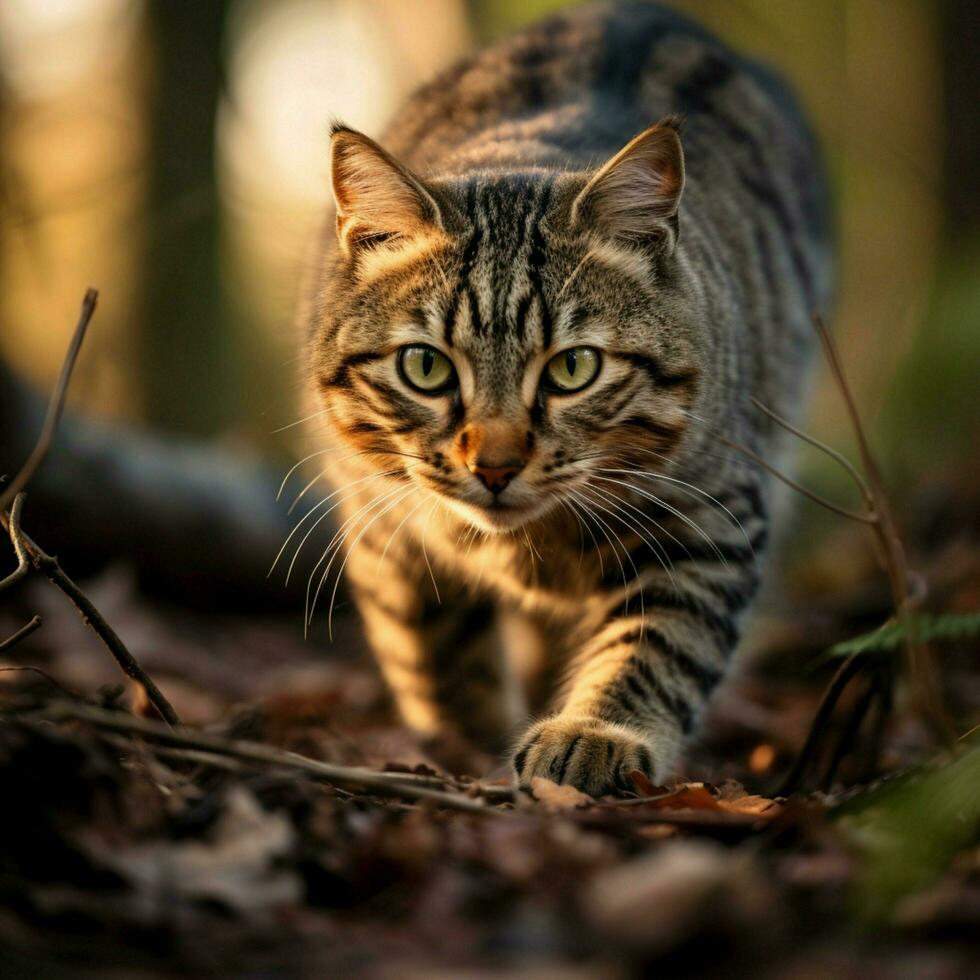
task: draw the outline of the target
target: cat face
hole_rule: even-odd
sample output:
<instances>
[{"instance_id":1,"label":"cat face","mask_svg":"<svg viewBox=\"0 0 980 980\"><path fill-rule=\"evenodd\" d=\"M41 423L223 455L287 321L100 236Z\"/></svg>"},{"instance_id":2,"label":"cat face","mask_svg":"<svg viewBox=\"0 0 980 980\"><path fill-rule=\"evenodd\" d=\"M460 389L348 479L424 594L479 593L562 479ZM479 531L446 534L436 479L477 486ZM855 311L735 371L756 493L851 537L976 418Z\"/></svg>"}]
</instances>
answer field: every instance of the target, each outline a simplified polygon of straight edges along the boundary
<instances>
[{"instance_id":1,"label":"cat face","mask_svg":"<svg viewBox=\"0 0 980 980\"><path fill-rule=\"evenodd\" d=\"M626 468L666 469L678 451L698 381L694 311L674 249L683 172L680 143L673 124L648 129L593 175L554 175L546 172L490 173L422 182L364 136L341 129L333 137L333 181L338 210L339 248L329 289L329 312L321 312L311 341L314 372L331 425L374 468L411 481L483 531L510 531L563 505L574 510L578 490L600 473ZM615 493L615 477L607 476L603 492Z\"/></svg>"}]
</instances>

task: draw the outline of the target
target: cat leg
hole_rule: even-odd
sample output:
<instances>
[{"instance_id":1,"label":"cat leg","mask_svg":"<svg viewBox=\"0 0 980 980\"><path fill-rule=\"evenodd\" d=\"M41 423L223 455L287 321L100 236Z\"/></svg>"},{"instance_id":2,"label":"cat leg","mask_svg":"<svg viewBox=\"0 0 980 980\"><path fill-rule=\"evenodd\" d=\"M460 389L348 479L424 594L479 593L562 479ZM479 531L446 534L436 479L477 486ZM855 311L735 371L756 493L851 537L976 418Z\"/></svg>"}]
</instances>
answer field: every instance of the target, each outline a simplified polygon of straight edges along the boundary
<instances>
[{"instance_id":1,"label":"cat leg","mask_svg":"<svg viewBox=\"0 0 980 980\"><path fill-rule=\"evenodd\" d=\"M765 543L766 527L761 519L751 540L712 543L690 541L667 547L673 568L669 575L660 565L645 565L625 588L630 601L624 605L624 588L608 593L607 613L571 662L558 712L533 724L518 743L513 765L520 784L527 787L535 776L573 785L592 795L629 790L628 773L636 768L658 783L668 776L710 693L722 677L738 637L738 619L758 587L757 562Z\"/></svg>"},{"instance_id":2,"label":"cat leg","mask_svg":"<svg viewBox=\"0 0 980 980\"><path fill-rule=\"evenodd\" d=\"M521 713L516 687L501 649L493 604L470 595L463 589L440 580L438 596L426 566L405 555L394 557L389 553L379 570L379 555L362 542L348 561L348 573L370 645L405 724L429 738L456 736L485 751L499 753L506 747Z\"/></svg>"}]
</instances>

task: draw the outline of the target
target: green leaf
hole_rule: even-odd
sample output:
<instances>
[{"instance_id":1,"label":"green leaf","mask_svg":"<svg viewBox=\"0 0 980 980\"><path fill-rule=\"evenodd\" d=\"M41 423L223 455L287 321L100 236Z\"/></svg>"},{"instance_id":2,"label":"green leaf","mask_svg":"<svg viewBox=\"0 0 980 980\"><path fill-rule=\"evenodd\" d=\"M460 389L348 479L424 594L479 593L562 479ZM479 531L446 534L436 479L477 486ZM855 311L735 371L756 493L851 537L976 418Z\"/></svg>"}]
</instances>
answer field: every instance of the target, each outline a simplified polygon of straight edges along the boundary
<instances>
[{"instance_id":1,"label":"green leaf","mask_svg":"<svg viewBox=\"0 0 980 980\"><path fill-rule=\"evenodd\" d=\"M939 640L951 640L980 635L980 612L959 614L949 613L938 615L923 615L911 617L908 623L893 621L876 630L836 644L827 651L828 657L845 657L856 653L885 651L899 648L909 631L914 629L917 642L929 642Z\"/></svg>"},{"instance_id":2,"label":"green leaf","mask_svg":"<svg viewBox=\"0 0 980 980\"><path fill-rule=\"evenodd\" d=\"M888 918L904 896L927 887L944 874L957 852L980 843L980 742L973 738L959 756L945 766L923 768L885 788L880 788L852 799L835 811L836 821L862 856L855 898L861 918L873 922Z\"/></svg>"}]
</instances>

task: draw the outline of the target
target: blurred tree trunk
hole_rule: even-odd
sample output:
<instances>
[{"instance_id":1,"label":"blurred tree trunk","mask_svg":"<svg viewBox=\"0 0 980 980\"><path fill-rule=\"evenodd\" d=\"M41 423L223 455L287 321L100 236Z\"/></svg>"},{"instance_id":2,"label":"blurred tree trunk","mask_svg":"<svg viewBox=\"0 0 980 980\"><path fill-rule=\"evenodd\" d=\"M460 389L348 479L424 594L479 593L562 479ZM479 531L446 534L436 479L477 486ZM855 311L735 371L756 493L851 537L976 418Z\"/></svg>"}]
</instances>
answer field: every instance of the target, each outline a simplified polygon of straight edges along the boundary
<instances>
[{"instance_id":1,"label":"blurred tree trunk","mask_svg":"<svg viewBox=\"0 0 980 980\"><path fill-rule=\"evenodd\" d=\"M945 125L944 193L947 242L962 245L968 236L975 240L980 234L980 182L976 179L980 170L980 117L976 97L980 76L980 6L976 0L946 0L940 7L941 16L944 81L943 90Z\"/></svg>"},{"instance_id":2,"label":"blurred tree trunk","mask_svg":"<svg viewBox=\"0 0 980 980\"><path fill-rule=\"evenodd\" d=\"M233 397L229 395L232 345L220 278L219 255L220 232L215 169L215 119L223 85L223 36L229 0L151 0L147 7L148 39L152 53L148 149L149 161L148 228L143 288L144 306L135 319L144 416L149 425L185 434L210 434L220 429L234 411Z\"/></svg>"}]
</instances>

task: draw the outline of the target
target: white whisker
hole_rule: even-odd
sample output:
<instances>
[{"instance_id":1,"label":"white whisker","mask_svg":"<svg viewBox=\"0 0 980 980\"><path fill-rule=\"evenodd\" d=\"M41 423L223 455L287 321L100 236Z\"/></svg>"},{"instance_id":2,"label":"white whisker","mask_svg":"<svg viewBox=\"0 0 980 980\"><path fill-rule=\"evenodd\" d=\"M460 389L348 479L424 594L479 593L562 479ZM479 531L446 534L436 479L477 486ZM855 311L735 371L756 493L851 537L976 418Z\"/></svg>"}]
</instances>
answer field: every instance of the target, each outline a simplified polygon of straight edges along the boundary
<instances>
[{"instance_id":1,"label":"white whisker","mask_svg":"<svg viewBox=\"0 0 980 980\"><path fill-rule=\"evenodd\" d=\"M332 618L337 594L345 567L358 544L362 539L367 531L384 516L414 493L419 492L415 485L407 487L402 495L389 503L385 508L373 517L357 535L344 557L338 569L331 595L328 613L328 637L332 643L333 638L332 627ZM329 573L330 567L339 550L334 555L324 572L324 579ZM314 601L314 609L316 602L316 595Z\"/></svg>"},{"instance_id":2,"label":"white whisker","mask_svg":"<svg viewBox=\"0 0 980 980\"><path fill-rule=\"evenodd\" d=\"M649 521L658 529L669 537L683 549L685 545L654 519L639 508L627 501L617 497L614 494L592 484L588 487L618 508L626 507L643 519ZM677 586L673 576L674 568L665 549L654 533L651 532L652 541L642 538L650 546L670 580L676 591ZM637 531L644 537L638 526ZM634 518L635 523L639 524L638 520Z\"/></svg>"},{"instance_id":3,"label":"white whisker","mask_svg":"<svg viewBox=\"0 0 980 980\"><path fill-rule=\"evenodd\" d=\"M300 425L326 413L328 409L324 408L305 417L272 430L272 434L277 434L299 425Z\"/></svg>"},{"instance_id":4,"label":"white whisker","mask_svg":"<svg viewBox=\"0 0 980 980\"><path fill-rule=\"evenodd\" d=\"M635 472L627 470L611 469L604 469L599 472L608 472L645 478L658 479L678 485L687 495L692 497L696 494L706 499L726 514L733 524L740 531L750 550L754 550L749 537L742 524L735 514L718 499L695 485L679 479L655 472L645 471Z\"/></svg>"},{"instance_id":5,"label":"white whisker","mask_svg":"<svg viewBox=\"0 0 980 980\"><path fill-rule=\"evenodd\" d=\"M313 579L324 561L341 546L360 518L370 512L373 508L404 488L400 485L374 497L343 522L329 542L320 558L308 576L306 594L304 614L304 636L308 635L309 626L312 618L312 612L310 608L310 597ZM322 586L322 578L319 585Z\"/></svg>"},{"instance_id":6,"label":"white whisker","mask_svg":"<svg viewBox=\"0 0 980 980\"><path fill-rule=\"evenodd\" d=\"M429 522L436 507L440 502L436 497L433 502L433 506L430 510L423 525L421 536L421 545L423 557L430 577L438 604L441 606L441 598L430 561L427 553L426 544L426 534Z\"/></svg>"},{"instance_id":7,"label":"white whisker","mask_svg":"<svg viewBox=\"0 0 980 980\"><path fill-rule=\"evenodd\" d=\"M675 516L702 537L708 545L715 553L721 563L728 568L728 562L716 544L699 525L677 509L652 493L625 482L605 477L596 477L607 482L621 485L656 504Z\"/></svg>"},{"instance_id":8,"label":"white whisker","mask_svg":"<svg viewBox=\"0 0 980 980\"><path fill-rule=\"evenodd\" d=\"M628 553L618 536L608 523L598 516L594 511L593 506L605 510L599 504L582 497L576 492L571 493L592 519L596 521L609 544L620 570L623 582L624 596L628 588L627 578L624 567L613 539L621 546L629 559ZM634 564L634 573L638 574Z\"/></svg>"}]
</instances>

